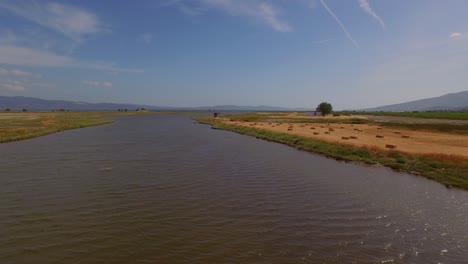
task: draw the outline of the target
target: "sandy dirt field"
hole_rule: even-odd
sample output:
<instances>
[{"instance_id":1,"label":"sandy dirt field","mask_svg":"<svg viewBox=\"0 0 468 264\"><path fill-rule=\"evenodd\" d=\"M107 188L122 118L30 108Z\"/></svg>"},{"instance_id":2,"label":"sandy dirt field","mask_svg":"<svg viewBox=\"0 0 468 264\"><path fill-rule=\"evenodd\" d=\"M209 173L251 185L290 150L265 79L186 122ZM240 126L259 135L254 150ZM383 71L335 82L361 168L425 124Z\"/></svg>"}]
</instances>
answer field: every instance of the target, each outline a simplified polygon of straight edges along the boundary
<instances>
[{"instance_id":1,"label":"sandy dirt field","mask_svg":"<svg viewBox=\"0 0 468 264\"><path fill-rule=\"evenodd\" d=\"M233 124L242 126L251 127L301 136L311 138L315 138L326 142L357 146L377 148L383 150L392 150L386 146L391 145L395 146L394 150L415 154L436 154L457 155L462 156L468 159L468 136L433 132L411 131L413 130L387 128L376 125L362 124L325 124L311 123L307 124L299 123L287 123L241 122L234 122L225 120L226 124Z\"/></svg>"}]
</instances>

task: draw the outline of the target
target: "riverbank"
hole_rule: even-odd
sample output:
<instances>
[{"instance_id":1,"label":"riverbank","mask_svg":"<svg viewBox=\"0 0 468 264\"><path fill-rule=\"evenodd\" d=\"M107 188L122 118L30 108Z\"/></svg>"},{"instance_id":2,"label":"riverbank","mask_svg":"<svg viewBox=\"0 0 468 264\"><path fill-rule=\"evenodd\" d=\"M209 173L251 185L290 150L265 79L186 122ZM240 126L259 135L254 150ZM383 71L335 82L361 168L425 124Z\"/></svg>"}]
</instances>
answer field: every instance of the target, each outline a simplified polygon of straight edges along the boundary
<instances>
[{"instance_id":1,"label":"riverbank","mask_svg":"<svg viewBox=\"0 0 468 264\"><path fill-rule=\"evenodd\" d=\"M112 112L107 112L18 112L0 113L0 143L15 141L33 138L50 134L66 130L82 128L112 123L113 121L105 118L127 116L134 116L158 114L159 112L142 111L134 112Z\"/></svg>"},{"instance_id":2,"label":"riverbank","mask_svg":"<svg viewBox=\"0 0 468 264\"><path fill-rule=\"evenodd\" d=\"M324 155L339 160L346 161L359 162L372 165L379 164L396 170L426 177L441 183L448 187L455 187L468 190L468 160L461 156L455 155L433 154L418 154L401 152L397 149L391 150L385 150L371 146L359 146L343 143L333 143L320 139L303 136L295 134L277 131L273 131L264 124L256 126L244 125L230 119L215 119L211 117L194 117L194 119L202 123L211 125L215 129L221 129L252 136L266 140L285 144L299 149ZM303 123L295 124L300 127Z\"/></svg>"}]
</instances>

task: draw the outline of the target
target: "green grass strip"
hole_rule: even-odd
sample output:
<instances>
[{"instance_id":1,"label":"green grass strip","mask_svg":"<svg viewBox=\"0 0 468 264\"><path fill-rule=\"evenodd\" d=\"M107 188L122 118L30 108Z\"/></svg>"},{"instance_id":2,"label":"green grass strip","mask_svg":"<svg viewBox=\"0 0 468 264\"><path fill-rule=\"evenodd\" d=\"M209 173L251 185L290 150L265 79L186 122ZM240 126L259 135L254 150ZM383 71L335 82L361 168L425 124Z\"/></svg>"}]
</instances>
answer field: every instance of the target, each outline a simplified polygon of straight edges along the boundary
<instances>
[{"instance_id":1,"label":"green grass strip","mask_svg":"<svg viewBox=\"0 0 468 264\"><path fill-rule=\"evenodd\" d=\"M422 176L441 183L449 188L453 187L468 190L468 161L456 159L452 160L441 157L445 160L439 160L429 156L410 155L393 151L381 151L360 147L347 146L325 142L316 139L308 138L282 133L249 127L230 125L219 121L211 117L198 117L193 117L193 119L201 123L210 125L214 129L221 129L255 137L260 139L285 144L306 151L321 154L341 161L365 163L370 165L379 164L400 171Z\"/></svg>"}]
</instances>

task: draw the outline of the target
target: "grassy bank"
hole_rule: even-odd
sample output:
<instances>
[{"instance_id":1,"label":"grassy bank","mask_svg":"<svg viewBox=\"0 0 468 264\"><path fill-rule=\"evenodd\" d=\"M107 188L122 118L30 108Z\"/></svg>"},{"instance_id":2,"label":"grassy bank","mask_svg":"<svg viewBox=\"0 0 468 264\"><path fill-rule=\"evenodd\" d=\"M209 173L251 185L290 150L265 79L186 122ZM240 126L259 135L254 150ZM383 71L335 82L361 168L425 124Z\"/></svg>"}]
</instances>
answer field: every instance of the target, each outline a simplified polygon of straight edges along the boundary
<instances>
[{"instance_id":1,"label":"grassy bank","mask_svg":"<svg viewBox=\"0 0 468 264\"><path fill-rule=\"evenodd\" d=\"M222 129L256 137L257 138L281 143L306 151L322 154L335 159L345 161L361 162L367 164L379 164L397 170L423 176L441 183L449 187L456 187L468 190L468 161L455 156L439 155L411 155L394 151L382 151L375 149L350 146L329 143L314 139L302 137L284 133L274 132L256 128L232 125L229 125L211 117L194 117L194 119L202 123L211 125L214 129Z\"/></svg>"},{"instance_id":2,"label":"grassy bank","mask_svg":"<svg viewBox=\"0 0 468 264\"><path fill-rule=\"evenodd\" d=\"M0 143L27 139L41 136L67 130L87 127L111 123L112 121L104 118L123 116L144 115L153 114L153 112L33 112L21 113L0 113Z\"/></svg>"}]
</instances>

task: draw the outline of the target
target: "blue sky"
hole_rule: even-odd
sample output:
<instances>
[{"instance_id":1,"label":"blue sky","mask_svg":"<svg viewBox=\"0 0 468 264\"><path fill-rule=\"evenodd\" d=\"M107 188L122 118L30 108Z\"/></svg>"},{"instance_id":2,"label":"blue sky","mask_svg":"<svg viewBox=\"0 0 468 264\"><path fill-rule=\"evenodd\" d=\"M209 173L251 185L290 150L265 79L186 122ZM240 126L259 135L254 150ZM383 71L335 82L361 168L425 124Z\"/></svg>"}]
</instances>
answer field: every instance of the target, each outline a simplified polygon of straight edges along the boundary
<instances>
[{"instance_id":1,"label":"blue sky","mask_svg":"<svg viewBox=\"0 0 468 264\"><path fill-rule=\"evenodd\" d=\"M61 1L57 2L41 1L0 0L0 95L23 96L93 102L114 102L174 106L196 106L230 104L245 105L270 105L292 107L313 107L322 101L330 101L338 110L376 106L441 95L447 93L468 90L468 1L462 0L269 0L221 0Z\"/></svg>"}]
</instances>

